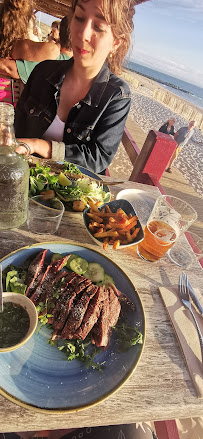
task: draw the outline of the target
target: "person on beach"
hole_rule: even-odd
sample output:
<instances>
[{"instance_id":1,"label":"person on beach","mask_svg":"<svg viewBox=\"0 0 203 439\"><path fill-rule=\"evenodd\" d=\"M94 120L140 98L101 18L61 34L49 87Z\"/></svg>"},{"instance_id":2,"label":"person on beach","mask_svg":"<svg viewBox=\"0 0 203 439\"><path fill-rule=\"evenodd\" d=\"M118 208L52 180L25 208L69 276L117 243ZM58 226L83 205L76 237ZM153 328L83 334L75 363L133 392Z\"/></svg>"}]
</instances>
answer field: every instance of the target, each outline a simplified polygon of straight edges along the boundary
<instances>
[{"instance_id":1,"label":"person on beach","mask_svg":"<svg viewBox=\"0 0 203 439\"><path fill-rule=\"evenodd\" d=\"M0 10L0 57L5 58L10 57L14 41L20 39L27 38L28 34L28 25L33 13L33 9L32 0L4 0L4 1Z\"/></svg>"},{"instance_id":2,"label":"person on beach","mask_svg":"<svg viewBox=\"0 0 203 439\"><path fill-rule=\"evenodd\" d=\"M53 42L58 43L59 41L59 33L60 25L60 21L56 20L58 21L53 21L51 27L51 32L47 35L46 40L48 42Z\"/></svg>"},{"instance_id":3,"label":"person on beach","mask_svg":"<svg viewBox=\"0 0 203 439\"><path fill-rule=\"evenodd\" d=\"M161 132L166 134L173 135L173 137L175 133L174 131L174 127L175 119L173 118L171 118L167 121L159 128L159 132Z\"/></svg>"},{"instance_id":4,"label":"person on beach","mask_svg":"<svg viewBox=\"0 0 203 439\"><path fill-rule=\"evenodd\" d=\"M28 24L28 38L36 42L40 42L42 41L42 37L41 30L38 24L37 23L36 14L35 16L34 11L32 15L32 16Z\"/></svg>"},{"instance_id":5,"label":"person on beach","mask_svg":"<svg viewBox=\"0 0 203 439\"><path fill-rule=\"evenodd\" d=\"M165 171L170 173L172 172L171 168L173 164L179 153L182 149L188 142L189 140L192 136L194 132L195 121L191 121L188 125L188 126L181 127L175 134L174 137L174 141L175 139L177 143L177 147L172 156L169 162L168 167Z\"/></svg>"},{"instance_id":6,"label":"person on beach","mask_svg":"<svg viewBox=\"0 0 203 439\"><path fill-rule=\"evenodd\" d=\"M49 59L49 43L43 43L41 46L41 43L38 51L36 46L34 58L35 56L35 61L28 61L25 59L14 60L8 59L0 59L0 74L6 75L15 79L20 79L25 85L31 73L39 61ZM57 60L67 60L72 57L72 52L70 38L70 20L68 16L64 16L60 23L59 38L60 47L59 56L56 57Z\"/></svg>"},{"instance_id":7,"label":"person on beach","mask_svg":"<svg viewBox=\"0 0 203 439\"><path fill-rule=\"evenodd\" d=\"M16 136L24 139L32 154L36 153L43 157L58 160L67 160L83 166L97 173L104 173L111 162L118 148L123 132L131 101L129 87L124 81L116 76L114 72L120 71L122 63L129 49L131 33L133 29L133 16L136 0L73 0L73 17L70 28L72 46L74 57L67 61L45 61L37 66L32 73L18 102L16 110L15 125ZM20 146L16 149L20 154L25 154L25 148Z\"/></svg>"}]
</instances>

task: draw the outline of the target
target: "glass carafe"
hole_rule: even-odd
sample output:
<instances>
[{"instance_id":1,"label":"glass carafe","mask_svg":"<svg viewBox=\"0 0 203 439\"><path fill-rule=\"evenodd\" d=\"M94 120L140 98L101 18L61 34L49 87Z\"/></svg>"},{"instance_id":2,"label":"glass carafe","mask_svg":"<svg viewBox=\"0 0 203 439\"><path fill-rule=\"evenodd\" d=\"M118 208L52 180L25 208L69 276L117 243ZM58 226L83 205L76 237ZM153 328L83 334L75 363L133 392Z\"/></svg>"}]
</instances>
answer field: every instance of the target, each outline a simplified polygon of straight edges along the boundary
<instances>
[{"instance_id":1,"label":"glass carafe","mask_svg":"<svg viewBox=\"0 0 203 439\"><path fill-rule=\"evenodd\" d=\"M4 230L14 228L20 226L26 221L27 215L27 206L29 183L29 166L24 156L17 154L16 149L18 143L15 137L14 126L14 107L10 104L4 103L0 103L0 230Z\"/></svg>"}]
</instances>

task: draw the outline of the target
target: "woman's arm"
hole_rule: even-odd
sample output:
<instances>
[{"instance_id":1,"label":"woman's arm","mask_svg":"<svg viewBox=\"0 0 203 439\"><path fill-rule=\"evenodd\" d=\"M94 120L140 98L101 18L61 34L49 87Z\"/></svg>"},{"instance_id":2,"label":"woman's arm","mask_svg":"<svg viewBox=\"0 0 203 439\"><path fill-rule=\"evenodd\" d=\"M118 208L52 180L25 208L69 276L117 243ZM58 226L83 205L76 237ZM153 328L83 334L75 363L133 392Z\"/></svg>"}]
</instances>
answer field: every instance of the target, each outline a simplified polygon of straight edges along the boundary
<instances>
[{"instance_id":1,"label":"woman's arm","mask_svg":"<svg viewBox=\"0 0 203 439\"><path fill-rule=\"evenodd\" d=\"M38 139L34 138L34 139L21 138L16 139L20 142L26 143L30 148L30 153L32 154L36 153L41 156L45 158L51 158L52 152L52 143L44 140L42 139ZM17 147L16 152L18 152L20 154L24 154L27 152L24 146L22 145L21 145Z\"/></svg>"},{"instance_id":2,"label":"woman's arm","mask_svg":"<svg viewBox=\"0 0 203 439\"><path fill-rule=\"evenodd\" d=\"M99 119L94 129L90 134L90 140L81 141L71 134L71 138L67 133L67 129L65 129L64 142L50 142L40 139L30 139L24 138L18 139L28 144L31 149L31 154L36 153L46 158L52 158L55 160L61 160L65 159L79 165L86 167L94 172L99 173L108 167L117 151L119 144L121 140L130 106L131 99L128 97L124 99L113 99ZM17 151L21 154L25 154L25 148L18 147ZM20 132L24 132L22 128Z\"/></svg>"},{"instance_id":3,"label":"woman's arm","mask_svg":"<svg viewBox=\"0 0 203 439\"><path fill-rule=\"evenodd\" d=\"M0 74L6 75L11 77L15 79L19 79L20 78L18 72L17 68L16 63L14 60L6 59L0 59Z\"/></svg>"},{"instance_id":4,"label":"woman's arm","mask_svg":"<svg viewBox=\"0 0 203 439\"><path fill-rule=\"evenodd\" d=\"M94 172L99 173L108 167L112 161L114 156L116 153L122 137L127 117L130 107L131 100L129 96L123 99L113 98L99 119L95 127L91 133L89 141L86 139L85 143L77 139L77 143L72 141L68 143L68 136L64 135L65 149L65 159L74 163L85 167ZM71 139L73 141L73 135Z\"/></svg>"},{"instance_id":5,"label":"woman's arm","mask_svg":"<svg viewBox=\"0 0 203 439\"><path fill-rule=\"evenodd\" d=\"M51 43L41 42L35 42L31 40L27 39L23 40L16 40L13 46L11 54L12 58L16 60L17 59L21 59L29 61L38 61L40 62L49 59L55 60L59 55L60 53L60 49L55 43L49 42Z\"/></svg>"}]
</instances>

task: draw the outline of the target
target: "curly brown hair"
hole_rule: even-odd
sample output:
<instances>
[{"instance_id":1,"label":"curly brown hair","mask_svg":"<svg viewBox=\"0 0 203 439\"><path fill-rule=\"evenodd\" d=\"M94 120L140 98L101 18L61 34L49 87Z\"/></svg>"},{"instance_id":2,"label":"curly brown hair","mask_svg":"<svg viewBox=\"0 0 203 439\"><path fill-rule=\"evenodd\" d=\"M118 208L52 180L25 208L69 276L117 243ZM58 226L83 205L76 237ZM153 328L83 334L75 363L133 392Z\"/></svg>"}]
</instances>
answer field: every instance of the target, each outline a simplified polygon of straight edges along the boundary
<instances>
[{"instance_id":1,"label":"curly brown hair","mask_svg":"<svg viewBox=\"0 0 203 439\"><path fill-rule=\"evenodd\" d=\"M33 11L33 5L32 0L4 0L0 13L0 57L6 58L6 57L10 56L13 44L16 39L23 39L27 37L28 23L31 18Z\"/></svg>"},{"instance_id":2,"label":"curly brown hair","mask_svg":"<svg viewBox=\"0 0 203 439\"><path fill-rule=\"evenodd\" d=\"M102 0L102 8L105 19L108 24L111 25L112 31L116 39L120 40L120 44L116 51L110 53L108 56L106 61L109 66L110 70L115 73L119 73L121 71L123 63L131 43L131 34L134 28L133 21L133 16L135 12L135 5L143 2L148 0ZM73 12L79 0L72 0ZM81 0L84 2L88 2L90 0Z\"/></svg>"}]
</instances>

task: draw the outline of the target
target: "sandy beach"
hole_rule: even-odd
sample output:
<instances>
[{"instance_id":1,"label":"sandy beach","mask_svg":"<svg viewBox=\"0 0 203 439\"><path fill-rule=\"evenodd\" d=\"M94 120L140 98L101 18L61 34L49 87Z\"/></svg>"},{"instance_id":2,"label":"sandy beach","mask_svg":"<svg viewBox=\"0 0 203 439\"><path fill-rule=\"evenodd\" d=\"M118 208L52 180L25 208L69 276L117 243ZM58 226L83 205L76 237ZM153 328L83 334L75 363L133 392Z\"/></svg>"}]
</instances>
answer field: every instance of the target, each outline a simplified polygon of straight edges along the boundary
<instances>
[{"instance_id":1,"label":"sandy beach","mask_svg":"<svg viewBox=\"0 0 203 439\"><path fill-rule=\"evenodd\" d=\"M188 125L188 121L184 119L177 114L171 111L169 108L153 99L153 94L154 88L161 88L158 84L151 80L142 76L132 72L128 72L132 78L139 80L139 87L137 88L133 85L133 81L127 81L130 87L132 95L132 100L130 112L131 117L143 130L147 134L151 129L158 130L163 123L172 116L175 118L175 131L177 131L180 127ZM180 170L191 186L193 186L196 191L203 196L203 133L198 129L196 128L193 136L185 147L183 148L174 164L174 166Z\"/></svg>"}]
</instances>

